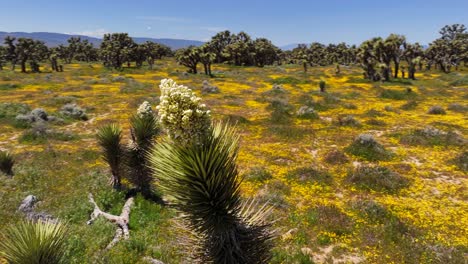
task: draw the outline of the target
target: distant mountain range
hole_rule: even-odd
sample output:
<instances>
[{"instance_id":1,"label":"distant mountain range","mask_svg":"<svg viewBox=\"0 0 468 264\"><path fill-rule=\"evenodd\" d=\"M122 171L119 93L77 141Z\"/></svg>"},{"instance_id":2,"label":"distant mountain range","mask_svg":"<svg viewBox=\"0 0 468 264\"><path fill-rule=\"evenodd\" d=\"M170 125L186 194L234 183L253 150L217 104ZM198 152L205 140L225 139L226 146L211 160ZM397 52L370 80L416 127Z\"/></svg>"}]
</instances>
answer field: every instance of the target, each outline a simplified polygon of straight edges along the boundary
<instances>
[{"instance_id":1,"label":"distant mountain range","mask_svg":"<svg viewBox=\"0 0 468 264\"><path fill-rule=\"evenodd\" d=\"M280 46L281 49L285 51L289 50L293 50L295 48L300 44L298 43L292 43L294 44L289 44L284 46Z\"/></svg>"},{"instance_id":2,"label":"distant mountain range","mask_svg":"<svg viewBox=\"0 0 468 264\"><path fill-rule=\"evenodd\" d=\"M73 35L60 33L42 32L34 32L30 33L24 32L0 32L0 44L3 44L3 39L7 36L12 36L18 38L30 38L43 41L47 46L52 47L60 45L60 44L67 45L67 40L71 37L81 37L82 40L86 39L96 47L98 48L103 39L98 38L80 35ZM187 47L191 45L198 46L202 45L205 42L194 40L177 39L163 38L156 38L136 37L132 37L136 43L143 43L147 41L151 41L157 43L163 44L168 46L174 50Z\"/></svg>"}]
</instances>

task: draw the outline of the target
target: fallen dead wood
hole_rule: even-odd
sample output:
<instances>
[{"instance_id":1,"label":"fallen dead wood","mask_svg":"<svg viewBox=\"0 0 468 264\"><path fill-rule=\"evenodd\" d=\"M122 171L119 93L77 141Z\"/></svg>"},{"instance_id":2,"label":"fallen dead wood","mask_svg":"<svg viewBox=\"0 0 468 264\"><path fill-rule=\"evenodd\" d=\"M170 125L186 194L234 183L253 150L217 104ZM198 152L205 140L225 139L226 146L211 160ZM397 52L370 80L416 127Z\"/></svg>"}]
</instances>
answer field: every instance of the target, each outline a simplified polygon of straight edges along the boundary
<instances>
[{"instance_id":1,"label":"fallen dead wood","mask_svg":"<svg viewBox=\"0 0 468 264\"><path fill-rule=\"evenodd\" d=\"M128 224L129 222L129 216L132 204L133 204L133 197L129 198L125 203L119 216L113 215L102 211L97 204L94 199L92 194L90 192L89 197L90 203L94 205L94 210L90 216L90 220L86 223L89 225L93 223L99 216L102 216L108 220L112 223L114 223L117 227L115 235L112 241L108 245L105 249L108 249L115 245L119 241L123 238L125 240L130 237Z\"/></svg>"}]
</instances>

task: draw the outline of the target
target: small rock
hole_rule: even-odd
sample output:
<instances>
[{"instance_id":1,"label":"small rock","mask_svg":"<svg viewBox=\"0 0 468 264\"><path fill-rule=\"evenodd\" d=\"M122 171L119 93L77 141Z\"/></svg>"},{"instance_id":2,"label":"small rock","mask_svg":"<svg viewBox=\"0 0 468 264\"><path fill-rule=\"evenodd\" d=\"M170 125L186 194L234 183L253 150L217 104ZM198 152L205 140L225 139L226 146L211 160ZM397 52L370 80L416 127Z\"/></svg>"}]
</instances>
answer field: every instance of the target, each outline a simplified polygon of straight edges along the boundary
<instances>
[{"instance_id":1,"label":"small rock","mask_svg":"<svg viewBox=\"0 0 468 264\"><path fill-rule=\"evenodd\" d=\"M219 93L220 91L218 87L210 85L208 81L206 80L204 80L202 84L202 88L201 90L203 94L215 93Z\"/></svg>"}]
</instances>

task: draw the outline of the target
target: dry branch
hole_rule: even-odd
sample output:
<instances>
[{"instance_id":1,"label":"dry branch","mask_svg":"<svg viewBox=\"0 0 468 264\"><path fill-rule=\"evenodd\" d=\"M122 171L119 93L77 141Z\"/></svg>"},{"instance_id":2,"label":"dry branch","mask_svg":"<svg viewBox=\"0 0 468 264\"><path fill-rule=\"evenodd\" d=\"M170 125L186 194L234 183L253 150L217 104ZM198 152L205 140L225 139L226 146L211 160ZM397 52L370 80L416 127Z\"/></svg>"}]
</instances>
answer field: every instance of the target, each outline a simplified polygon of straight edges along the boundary
<instances>
[{"instance_id":1,"label":"dry branch","mask_svg":"<svg viewBox=\"0 0 468 264\"><path fill-rule=\"evenodd\" d=\"M121 214L118 216L107 213L102 211L97 204L94 199L92 194L90 192L89 197L90 203L94 205L94 210L90 216L90 220L86 222L89 225L93 223L99 216L102 216L108 220L113 223L118 226L117 227L115 235L113 239L105 249L108 249L115 245L123 237L124 240L128 239L130 235L129 232L129 226L128 228L130 210L133 203L133 197L129 198L125 203L122 210Z\"/></svg>"}]
</instances>

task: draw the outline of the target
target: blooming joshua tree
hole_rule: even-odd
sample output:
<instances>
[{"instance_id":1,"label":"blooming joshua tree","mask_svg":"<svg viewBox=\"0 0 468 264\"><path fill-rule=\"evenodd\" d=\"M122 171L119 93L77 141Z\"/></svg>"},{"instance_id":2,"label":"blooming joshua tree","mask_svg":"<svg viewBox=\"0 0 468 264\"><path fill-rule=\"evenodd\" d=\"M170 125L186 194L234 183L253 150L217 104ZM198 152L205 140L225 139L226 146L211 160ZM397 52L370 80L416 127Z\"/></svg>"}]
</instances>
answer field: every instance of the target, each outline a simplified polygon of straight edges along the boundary
<instances>
[{"instance_id":1,"label":"blooming joshua tree","mask_svg":"<svg viewBox=\"0 0 468 264\"><path fill-rule=\"evenodd\" d=\"M209 111L201 101L191 90L184 86L177 85L174 81L165 79L161 83L162 94L159 109L161 126L168 131L169 138L154 147L150 160L150 164L159 180L159 188L167 194L173 206L181 211L190 229L197 233L198 242L200 251L197 256L202 263L268 263L271 256L270 251L272 244L272 234L269 230L270 224L265 220L270 211L270 206L263 206L259 210L255 201L242 201L240 194L240 185L242 178L238 172L236 163L239 137L236 130L226 125L212 125Z\"/></svg>"},{"instance_id":2,"label":"blooming joshua tree","mask_svg":"<svg viewBox=\"0 0 468 264\"><path fill-rule=\"evenodd\" d=\"M184 145L188 145L192 142L196 142L200 143L202 138L206 136L211 125L211 120L210 111L206 109L206 105L200 103L201 98L196 96L191 89L182 85L177 85L177 83L171 79L162 79L160 86L161 92L160 105L157 107L162 127L165 128L171 139L176 142Z\"/></svg>"}]
</instances>

